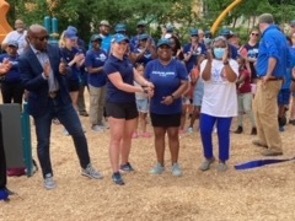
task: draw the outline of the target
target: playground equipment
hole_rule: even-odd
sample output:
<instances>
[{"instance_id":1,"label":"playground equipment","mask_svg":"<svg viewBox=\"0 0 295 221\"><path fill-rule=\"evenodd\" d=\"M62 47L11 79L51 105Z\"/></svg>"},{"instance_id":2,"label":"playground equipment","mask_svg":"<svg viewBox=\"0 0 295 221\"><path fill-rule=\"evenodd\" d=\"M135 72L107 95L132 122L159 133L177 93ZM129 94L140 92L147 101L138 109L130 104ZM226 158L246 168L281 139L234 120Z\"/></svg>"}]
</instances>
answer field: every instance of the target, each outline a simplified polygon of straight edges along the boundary
<instances>
[{"instance_id":1,"label":"playground equipment","mask_svg":"<svg viewBox=\"0 0 295 221\"><path fill-rule=\"evenodd\" d=\"M218 29L220 25L225 18L225 17L228 16L228 12L229 13L235 8L243 2L243 0L234 0L219 16L215 21L211 28L211 32L214 36L215 33Z\"/></svg>"},{"instance_id":2,"label":"playground equipment","mask_svg":"<svg viewBox=\"0 0 295 221\"><path fill-rule=\"evenodd\" d=\"M59 36L58 29L58 19L54 17L46 16L44 19L44 26L50 35L49 43L52 44L58 45L58 40Z\"/></svg>"},{"instance_id":3,"label":"playground equipment","mask_svg":"<svg viewBox=\"0 0 295 221\"><path fill-rule=\"evenodd\" d=\"M0 43L2 42L7 34L13 30L7 21L6 17L8 10L9 12L10 5L4 0L0 0Z\"/></svg>"}]
</instances>

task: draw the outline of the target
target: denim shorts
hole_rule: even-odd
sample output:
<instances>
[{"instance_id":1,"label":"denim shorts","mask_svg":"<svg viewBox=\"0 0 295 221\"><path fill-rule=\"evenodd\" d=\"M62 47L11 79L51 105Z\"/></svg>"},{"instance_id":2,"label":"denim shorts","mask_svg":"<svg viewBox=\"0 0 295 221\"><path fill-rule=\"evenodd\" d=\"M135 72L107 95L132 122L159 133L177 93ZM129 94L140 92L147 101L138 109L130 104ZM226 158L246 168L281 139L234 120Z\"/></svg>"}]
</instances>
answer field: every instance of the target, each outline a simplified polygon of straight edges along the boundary
<instances>
[{"instance_id":1,"label":"denim shorts","mask_svg":"<svg viewBox=\"0 0 295 221\"><path fill-rule=\"evenodd\" d=\"M138 112L143 113L148 113L149 111L149 100L147 99L136 99L136 103Z\"/></svg>"}]
</instances>

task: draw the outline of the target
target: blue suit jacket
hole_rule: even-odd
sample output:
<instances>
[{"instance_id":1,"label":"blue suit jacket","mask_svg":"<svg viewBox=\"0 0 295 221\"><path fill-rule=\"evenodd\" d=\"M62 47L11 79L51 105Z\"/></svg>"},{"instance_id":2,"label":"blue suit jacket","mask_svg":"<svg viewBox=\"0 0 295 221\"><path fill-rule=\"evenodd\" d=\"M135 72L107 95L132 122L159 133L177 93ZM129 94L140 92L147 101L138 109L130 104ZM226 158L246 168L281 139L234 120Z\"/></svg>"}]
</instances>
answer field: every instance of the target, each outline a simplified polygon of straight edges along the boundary
<instances>
[{"instance_id":1,"label":"blue suit jacket","mask_svg":"<svg viewBox=\"0 0 295 221\"><path fill-rule=\"evenodd\" d=\"M43 69L37 57L33 51L29 46L26 51L20 56L19 61L19 67L21 75L21 79L25 89L29 91L28 100L28 110L30 114L34 117L42 116L44 114L52 108L50 104L50 99L48 95L49 91L48 81L42 77ZM71 104L71 99L69 95L66 77L59 73L59 64L61 58L59 48L54 46L48 45L47 51L49 59L54 75L57 80L59 84L59 93L58 104L62 106Z\"/></svg>"}]
</instances>

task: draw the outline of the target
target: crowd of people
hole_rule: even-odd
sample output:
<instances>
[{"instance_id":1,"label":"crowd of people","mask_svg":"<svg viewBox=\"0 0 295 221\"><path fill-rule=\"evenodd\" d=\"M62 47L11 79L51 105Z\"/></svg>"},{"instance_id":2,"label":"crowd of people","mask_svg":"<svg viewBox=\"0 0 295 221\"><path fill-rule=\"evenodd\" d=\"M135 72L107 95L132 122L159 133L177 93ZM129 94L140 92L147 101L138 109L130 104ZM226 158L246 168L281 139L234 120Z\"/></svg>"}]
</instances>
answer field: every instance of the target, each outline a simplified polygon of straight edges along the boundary
<instances>
[{"instance_id":1,"label":"crowd of people","mask_svg":"<svg viewBox=\"0 0 295 221\"><path fill-rule=\"evenodd\" d=\"M58 45L50 45L50 37L47 30L41 25L35 24L26 29L21 19L15 22L16 30L9 34L2 43L2 48L7 53L0 55L0 72L3 103L22 103L24 94L27 102L29 112L33 118L37 139L37 151L46 189L54 189L56 185L50 159L50 127L52 122L62 124L65 128L65 134L72 136L74 144L80 163L82 175L95 179L103 179L102 174L92 166L85 133L87 129L81 123L79 115L89 117L91 130L100 134L109 129L110 137L109 152L112 171L112 179L115 184L124 185L122 174L131 172L135 170L129 161L132 139L141 138L150 139L152 135L148 130L147 124L150 120L153 132L156 161L155 167L151 169L150 174L162 174L165 169L164 155L166 134L171 155L172 175L178 177L184 173L178 161L180 148L179 134L200 131L205 161L199 166L201 171L207 171L214 162L212 136L214 129L218 135L219 154L217 171L224 171L228 169L226 162L230 159L230 136L233 117L237 117L237 128L234 133L239 134L244 133L243 116L248 114L251 124L250 134L258 138L253 140L253 144L262 147L261 155L266 156L276 156L284 154L280 134L287 123L295 125L295 21L290 22L290 33L286 34L276 25L272 15L265 13L258 17L258 26L250 30L248 43L242 44L238 35L228 29L222 29L214 39L211 32L193 28L189 31L190 42L184 43L174 28L168 27L160 39L154 39L148 32L146 23L141 21L137 24L137 35L129 38L126 24L120 23L114 26L115 33L111 34L111 26L107 20L100 21L98 32L92 35L88 46L79 36L78 30L72 26L63 31ZM84 91L86 86L90 99L89 114L85 108ZM7 187L5 183L0 185L0 189ZM290 108L289 120L286 113ZM187 128L185 121L190 118ZM200 123L195 126L197 118Z\"/></svg>"}]
</instances>

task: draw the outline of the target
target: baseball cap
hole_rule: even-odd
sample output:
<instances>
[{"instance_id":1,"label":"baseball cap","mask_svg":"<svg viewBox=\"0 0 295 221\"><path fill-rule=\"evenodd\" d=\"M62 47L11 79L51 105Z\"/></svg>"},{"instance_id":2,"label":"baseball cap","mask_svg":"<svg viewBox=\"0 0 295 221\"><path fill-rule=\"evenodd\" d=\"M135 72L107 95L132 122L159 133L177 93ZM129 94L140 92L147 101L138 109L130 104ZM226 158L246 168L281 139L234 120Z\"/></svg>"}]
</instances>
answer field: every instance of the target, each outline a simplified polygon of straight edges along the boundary
<instances>
[{"instance_id":1,"label":"baseball cap","mask_svg":"<svg viewBox=\"0 0 295 221\"><path fill-rule=\"evenodd\" d=\"M93 36L92 34L90 41L93 42L98 41L102 41L102 37L100 35L96 34L94 34Z\"/></svg>"},{"instance_id":2,"label":"baseball cap","mask_svg":"<svg viewBox=\"0 0 295 221\"><path fill-rule=\"evenodd\" d=\"M110 27L110 25L108 21L107 20L103 20L100 22L100 26L106 26Z\"/></svg>"},{"instance_id":3,"label":"baseball cap","mask_svg":"<svg viewBox=\"0 0 295 221\"><path fill-rule=\"evenodd\" d=\"M66 30L64 34L64 37L67 38L71 39L72 40L76 40L78 38L75 32L74 32L70 30Z\"/></svg>"},{"instance_id":4,"label":"baseball cap","mask_svg":"<svg viewBox=\"0 0 295 221\"><path fill-rule=\"evenodd\" d=\"M126 32L127 30L126 25L121 23L120 23L116 25L115 28L115 32L117 33L122 32Z\"/></svg>"},{"instance_id":5,"label":"baseball cap","mask_svg":"<svg viewBox=\"0 0 295 221\"><path fill-rule=\"evenodd\" d=\"M159 40L157 44L157 48L158 48L165 45L171 48L171 41L170 40L166 38L163 38Z\"/></svg>"},{"instance_id":6,"label":"baseball cap","mask_svg":"<svg viewBox=\"0 0 295 221\"><path fill-rule=\"evenodd\" d=\"M137 27L142 26L146 26L146 22L144 21L140 21L137 23Z\"/></svg>"},{"instance_id":7,"label":"baseball cap","mask_svg":"<svg viewBox=\"0 0 295 221\"><path fill-rule=\"evenodd\" d=\"M66 30L69 31L71 31L77 34L78 32L77 28L73 26L68 26Z\"/></svg>"},{"instance_id":8,"label":"baseball cap","mask_svg":"<svg viewBox=\"0 0 295 221\"><path fill-rule=\"evenodd\" d=\"M9 40L7 43L8 46L12 46L16 48L18 48L18 42L14 40Z\"/></svg>"},{"instance_id":9,"label":"baseball cap","mask_svg":"<svg viewBox=\"0 0 295 221\"><path fill-rule=\"evenodd\" d=\"M139 35L138 39L141 40L148 39L150 36L148 34L144 33L144 34Z\"/></svg>"},{"instance_id":10,"label":"baseball cap","mask_svg":"<svg viewBox=\"0 0 295 221\"><path fill-rule=\"evenodd\" d=\"M121 43L125 41L125 42L129 43L129 39L126 35L120 34L115 34L112 39L112 43Z\"/></svg>"},{"instance_id":11,"label":"baseball cap","mask_svg":"<svg viewBox=\"0 0 295 221\"><path fill-rule=\"evenodd\" d=\"M198 29L192 29L190 33L191 36L198 36Z\"/></svg>"}]
</instances>

